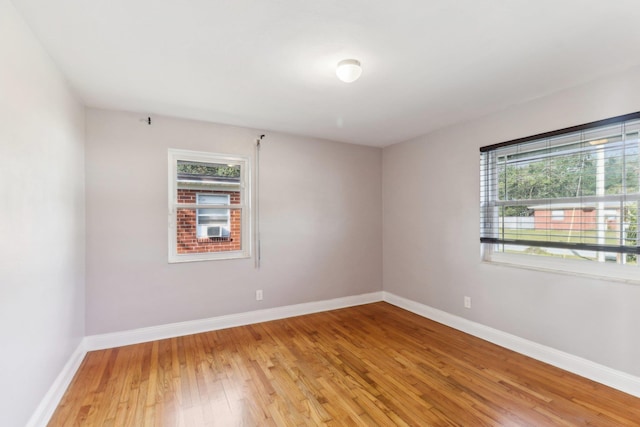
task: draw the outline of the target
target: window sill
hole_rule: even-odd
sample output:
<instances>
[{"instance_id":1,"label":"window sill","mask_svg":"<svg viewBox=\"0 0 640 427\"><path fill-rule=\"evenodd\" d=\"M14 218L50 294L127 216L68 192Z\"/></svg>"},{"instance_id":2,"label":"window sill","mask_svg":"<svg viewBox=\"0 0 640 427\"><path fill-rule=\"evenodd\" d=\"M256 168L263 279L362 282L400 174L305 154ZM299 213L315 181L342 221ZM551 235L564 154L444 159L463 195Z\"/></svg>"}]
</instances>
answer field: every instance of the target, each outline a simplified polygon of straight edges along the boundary
<instances>
[{"instance_id":1,"label":"window sill","mask_svg":"<svg viewBox=\"0 0 640 427\"><path fill-rule=\"evenodd\" d=\"M640 267L584 261L572 260L516 254L495 253L490 255L490 259L483 260L484 263L553 273L592 278L603 280L620 282L637 285L640 285Z\"/></svg>"},{"instance_id":2,"label":"window sill","mask_svg":"<svg viewBox=\"0 0 640 427\"><path fill-rule=\"evenodd\" d=\"M221 260L244 259L249 258L252 256L246 251L229 251L225 252L211 252L187 254L179 254L170 256L168 261L170 264L177 263L209 261Z\"/></svg>"}]
</instances>

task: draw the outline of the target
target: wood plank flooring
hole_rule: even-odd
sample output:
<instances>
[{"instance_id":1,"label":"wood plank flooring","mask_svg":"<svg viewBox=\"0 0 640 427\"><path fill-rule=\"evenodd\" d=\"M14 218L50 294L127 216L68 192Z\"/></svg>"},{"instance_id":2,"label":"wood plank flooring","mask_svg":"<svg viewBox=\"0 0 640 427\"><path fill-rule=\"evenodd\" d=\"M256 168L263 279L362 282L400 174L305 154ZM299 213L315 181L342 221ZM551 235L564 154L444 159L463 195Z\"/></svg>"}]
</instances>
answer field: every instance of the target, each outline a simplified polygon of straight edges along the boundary
<instances>
[{"instance_id":1,"label":"wood plank flooring","mask_svg":"<svg viewBox=\"0 0 640 427\"><path fill-rule=\"evenodd\" d=\"M88 354L51 420L50 426L348 426L640 426L640 399L609 388L478 339L385 303L376 303L351 308L94 352Z\"/></svg>"}]
</instances>

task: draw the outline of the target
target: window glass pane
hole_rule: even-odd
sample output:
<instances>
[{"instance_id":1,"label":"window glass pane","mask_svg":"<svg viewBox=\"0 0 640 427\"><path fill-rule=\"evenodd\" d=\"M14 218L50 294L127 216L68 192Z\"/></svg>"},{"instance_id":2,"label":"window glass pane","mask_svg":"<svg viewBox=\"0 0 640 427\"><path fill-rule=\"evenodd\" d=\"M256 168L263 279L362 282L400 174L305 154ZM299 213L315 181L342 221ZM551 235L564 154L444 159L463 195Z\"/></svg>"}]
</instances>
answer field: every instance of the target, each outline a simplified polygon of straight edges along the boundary
<instances>
[{"instance_id":1,"label":"window glass pane","mask_svg":"<svg viewBox=\"0 0 640 427\"><path fill-rule=\"evenodd\" d=\"M230 204L229 198L233 192L240 193L241 189L241 165L214 163L195 162L178 160L177 165L177 203L182 204Z\"/></svg>"},{"instance_id":2,"label":"window glass pane","mask_svg":"<svg viewBox=\"0 0 640 427\"><path fill-rule=\"evenodd\" d=\"M242 209L216 210L228 212L228 216L218 217L204 217L197 214L197 209L184 209L182 208L177 210L176 245L178 254L192 254L216 252L238 251L242 249L241 232ZM199 222L198 218L207 218Z\"/></svg>"},{"instance_id":3,"label":"window glass pane","mask_svg":"<svg viewBox=\"0 0 640 427\"><path fill-rule=\"evenodd\" d=\"M251 256L250 179L250 158L246 156L169 149L169 171L172 178L169 184L169 212L170 216L169 229L169 262L182 262L243 258Z\"/></svg>"},{"instance_id":4,"label":"window glass pane","mask_svg":"<svg viewBox=\"0 0 640 427\"><path fill-rule=\"evenodd\" d=\"M639 160L640 144L639 133L637 132L627 134L627 138L625 142L624 157L625 182L627 191L627 193L636 193L640 192L640 164Z\"/></svg>"},{"instance_id":5,"label":"window glass pane","mask_svg":"<svg viewBox=\"0 0 640 427\"><path fill-rule=\"evenodd\" d=\"M640 202L628 202L624 204L622 214L622 221L620 225L622 231L623 245L628 246L638 246L639 242L638 237L638 209ZM624 261L629 264L637 265L638 263L637 254L625 254Z\"/></svg>"},{"instance_id":6,"label":"window glass pane","mask_svg":"<svg viewBox=\"0 0 640 427\"><path fill-rule=\"evenodd\" d=\"M581 143L562 146L541 149L531 152L524 152L498 158L497 174L499 200L521 200L576 197L596 194L596 165L594 156L588 150L583 152Z\"/></svg>"},{"instance_id":7,"label":"window glass pane","mask_svg":"<svg viewBox=\"0 0 640 427\"><path fill-rule=\"evenodd\" d=\"M557 258L571 260L598 262L619 263L623 256L616 252L599 252L590 250L578 249L559 248L546 246L528 246L524 247L519 245L506 244L495 245L495 252L521 254L550 258ZM634 261L626 262L626 264L635 264L635 258ZM602 259L598 258L600 253ZM632 256L628 254L627 256Z\"/></svg>"},{"instance_id":8,"label":"window glass pane","mask_svg":"<svg viewBox=\"0 0 640 427\"><path fill-rule=\"evenodd\" d=\"M190 161L178 160L177 164L178 180L208 181L212 181L216 180L221 181L239 182L241 175L241 165L232 163L227 164L219 163L211 163Z\"/></svg>"}]
</instances>

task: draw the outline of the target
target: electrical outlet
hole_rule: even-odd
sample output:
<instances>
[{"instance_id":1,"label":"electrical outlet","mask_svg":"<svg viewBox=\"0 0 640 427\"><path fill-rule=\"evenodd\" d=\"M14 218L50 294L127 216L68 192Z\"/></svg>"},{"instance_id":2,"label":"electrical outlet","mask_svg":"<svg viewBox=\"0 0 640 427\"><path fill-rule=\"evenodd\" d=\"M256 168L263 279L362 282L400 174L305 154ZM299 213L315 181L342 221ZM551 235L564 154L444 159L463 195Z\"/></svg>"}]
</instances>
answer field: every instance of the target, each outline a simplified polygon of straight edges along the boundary
<instances>
[{"instance_id":1,"label":"electrical outlet","mask_svg":"<svg viewBox=\"0 0 640 427\"><path fill-rule=\"evenodd\" d=\"M465 296L464 299L464 307L468 309L471 308L471 297Z\"/></svg>"},{"instance_id":2,"label":"electrical outlet","mask_svg":"<svg viewBox=\"0 0 640 427\"><path fill-rule=\"evenodd\" d=\"M256 290L256 300L259 301L263 300L263 291L261 290Z\"/></svg>"}]
</instances>

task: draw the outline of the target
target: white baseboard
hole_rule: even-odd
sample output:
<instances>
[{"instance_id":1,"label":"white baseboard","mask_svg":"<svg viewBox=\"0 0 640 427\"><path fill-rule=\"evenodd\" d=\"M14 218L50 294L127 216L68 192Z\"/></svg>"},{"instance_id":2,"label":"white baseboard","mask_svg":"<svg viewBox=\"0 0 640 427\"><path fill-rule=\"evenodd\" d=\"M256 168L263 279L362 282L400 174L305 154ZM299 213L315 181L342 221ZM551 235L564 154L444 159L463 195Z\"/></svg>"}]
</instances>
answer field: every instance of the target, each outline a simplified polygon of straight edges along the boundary
<instances>
[{"instance_id":1,"label":"white baseboard","mask_svg":"<svg viewBox=\"0 0 640 427\"><path fill-rule=\"evenodd\" d=\"M88 351L110 348L181 336L245 325L326 311L353 306L382 301L382 291L314 302L272 308L211 318L156 326L106 334L93 335L85 337L85 344Z\"/></svg>"},{"instance_id":2,"label":"white baseboard","mask_svg":"<svg viewBox=\"0 0 640 427\"><path fill-rule=\"evenodd\" d=\"M25 427L45 427L56 409L73 378L80 366L87 352L83 340L72 354L60 373L56 378L27 423Z\"/></svg>"},{"instance_id":3,"label":"white baseboard","mask_svg":"<svg viewBox=\"0 0 640 427\"><path fill-rule=\"evenodd\" d=\"M640 377L625 373L574 355L521 338L434 308L387 292L382 292L384 301L427 318L530 357L627 393L640 398Z\"/></svg>"}]
</instances>

